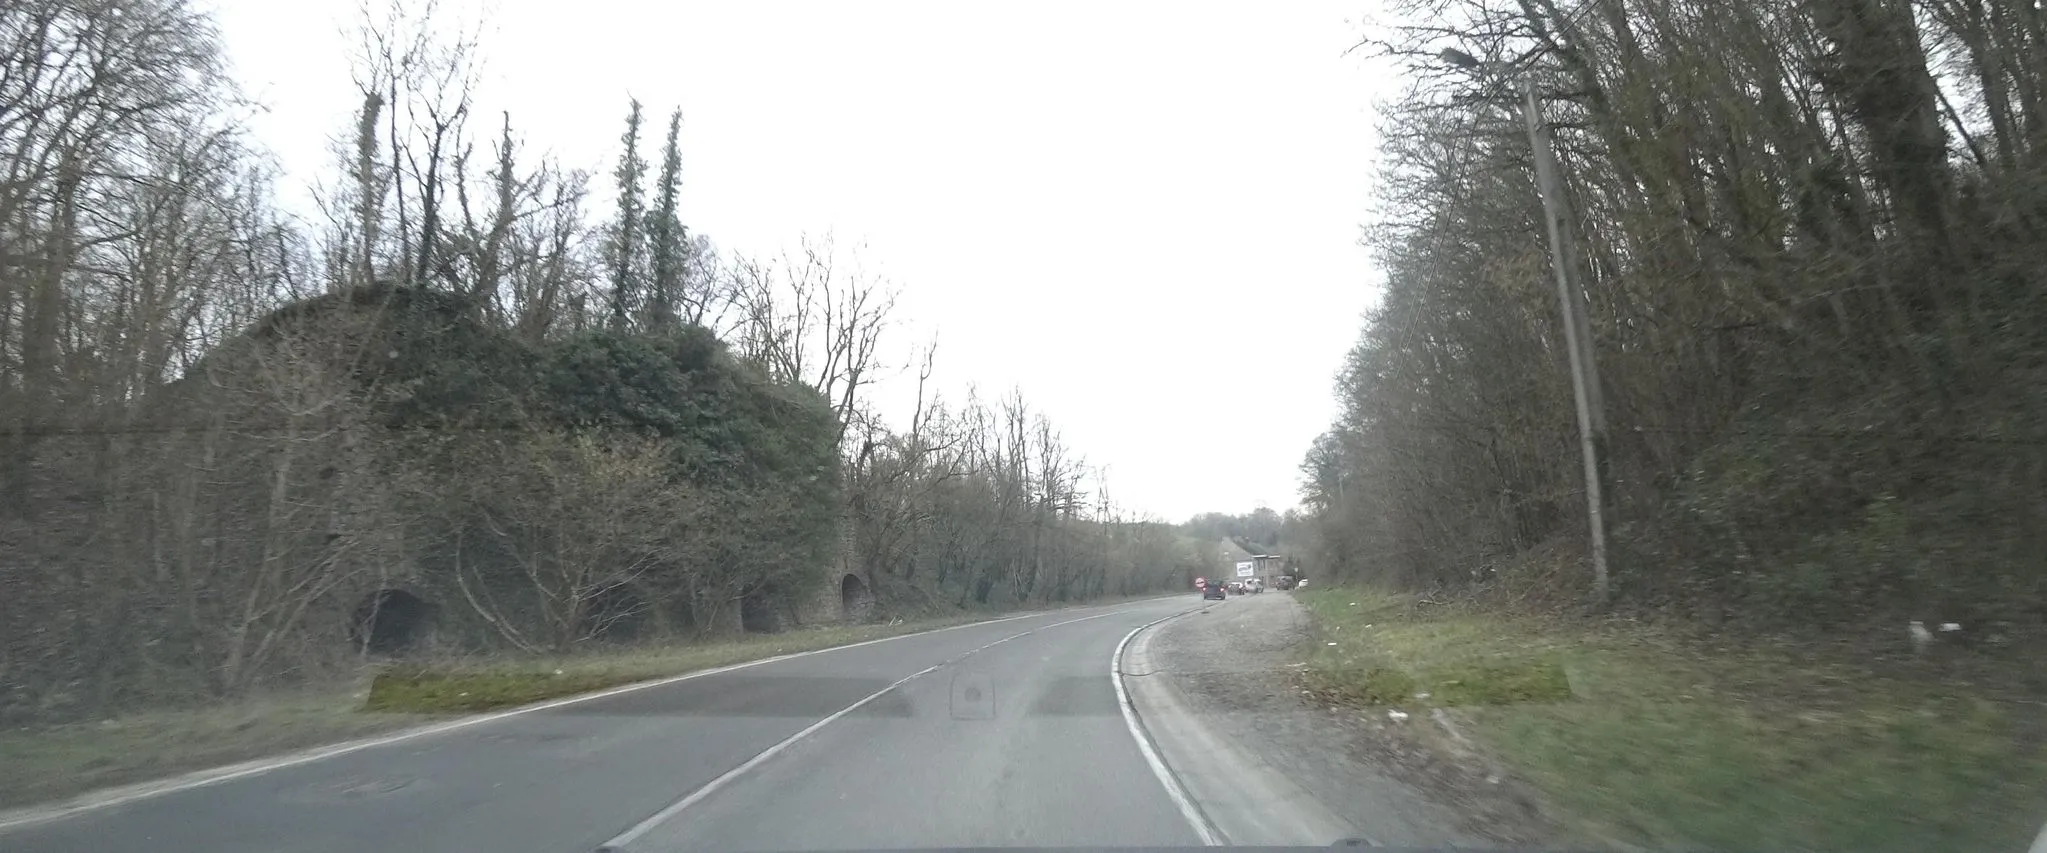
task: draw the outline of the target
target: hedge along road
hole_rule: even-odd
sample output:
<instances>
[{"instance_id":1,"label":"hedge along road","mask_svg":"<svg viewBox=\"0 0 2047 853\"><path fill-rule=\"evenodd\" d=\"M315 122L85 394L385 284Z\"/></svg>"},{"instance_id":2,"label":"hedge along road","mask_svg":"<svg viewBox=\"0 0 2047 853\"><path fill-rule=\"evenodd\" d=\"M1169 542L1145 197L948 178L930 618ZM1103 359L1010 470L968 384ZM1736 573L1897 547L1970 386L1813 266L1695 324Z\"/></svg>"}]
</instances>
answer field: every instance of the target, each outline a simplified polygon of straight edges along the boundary
<instances>
[{"instance_id":1,"label":"hedge along road","mask_svg":"<svg viewBox=\"0 0 2047 853\"><path fill-rule=\"evenodd\" d=\"M0 825L0 847L15 853L86 850L241 851L592 851L608 846L623 850L1187 845L1207 840L1131 733L1110 672L1111 653L1135 628L1200 605L1190 596L1003 619L767 661L433 729L337 754L88 808Z\"/></svg>"}]
</instances>

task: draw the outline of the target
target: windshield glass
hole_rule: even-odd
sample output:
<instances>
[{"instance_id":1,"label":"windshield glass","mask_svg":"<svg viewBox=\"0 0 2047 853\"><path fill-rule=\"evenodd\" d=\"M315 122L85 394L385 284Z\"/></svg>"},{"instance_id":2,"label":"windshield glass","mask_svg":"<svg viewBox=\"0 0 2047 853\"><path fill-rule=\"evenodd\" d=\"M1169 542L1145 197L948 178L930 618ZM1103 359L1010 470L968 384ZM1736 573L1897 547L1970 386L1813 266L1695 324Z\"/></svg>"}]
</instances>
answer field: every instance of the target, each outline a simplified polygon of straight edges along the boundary
<instances>
[{"instance_id":1,"label":"windshield glass","mask_svg":"<svg viewBox=\"0 0 2047 853\"><path fill-rule=\"evenodd\" d=\"M2047 210L2047 17L2037 0L1323 0L1175 2L312 0L8 0L0 5L0 850L768 851L1238 846L1783 851L2047 850Z\"/></svg>"}]
</instances>

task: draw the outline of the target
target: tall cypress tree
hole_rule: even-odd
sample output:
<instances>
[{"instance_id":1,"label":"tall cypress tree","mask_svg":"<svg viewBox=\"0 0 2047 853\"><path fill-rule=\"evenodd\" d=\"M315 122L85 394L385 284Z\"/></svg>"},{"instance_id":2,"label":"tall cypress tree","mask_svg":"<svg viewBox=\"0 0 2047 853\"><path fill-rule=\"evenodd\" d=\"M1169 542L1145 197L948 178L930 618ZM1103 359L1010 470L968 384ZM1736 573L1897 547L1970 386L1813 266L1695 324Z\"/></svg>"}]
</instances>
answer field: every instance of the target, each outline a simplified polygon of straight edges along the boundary
<instances>
[{"instance_id":1,"label":"tall cypress tree","mask_svg":"<svg viewBox=\"0 0 2047 853\"><path fill-rule=\"evenodd\" d=\"M663 157L653 209L649 212L647 226L652 278L644 323L653 328L669 328L677 321L676 308L681 299L687 251L686 229L679 220L678 205L680 174L679 133L682 112L678 108L671 115L663 152Z\"/></svg>"},{"instance_id":2,"label":"tall cypress tree","mask_svg":"<svg viewBox=\"0 0 2047 853\"><path fill-rule=\"evenodd\" d=\"M621 136L624 150L614 174L618 190L618 216L614 227L608 260L611 277L611 309L613 326L622 328L627 325L639 290L635 262L640 251L640 234L645 207L641 184L648 166L638 150L643 116L641 103L635 98L630 104L626 132Z\"/></svg>"}]
</instances>

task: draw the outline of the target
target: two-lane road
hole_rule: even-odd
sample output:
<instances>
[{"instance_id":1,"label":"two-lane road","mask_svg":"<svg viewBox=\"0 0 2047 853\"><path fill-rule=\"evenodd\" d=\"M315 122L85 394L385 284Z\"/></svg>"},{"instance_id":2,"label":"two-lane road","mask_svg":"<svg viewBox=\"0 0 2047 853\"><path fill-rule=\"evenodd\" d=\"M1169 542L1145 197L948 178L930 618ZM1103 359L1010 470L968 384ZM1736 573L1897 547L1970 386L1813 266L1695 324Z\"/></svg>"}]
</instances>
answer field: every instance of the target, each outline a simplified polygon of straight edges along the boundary
<instances>
[{"instance_id":1,"label":"two-lane road","mask_svg":"<svg viewBox=\"0 0 2047 853\"><path fill-rule=\"evenodd\" d=\"M531 851L589 853L610 842L630 851L1173 845L1200 844L1199 832L1148 763L1122 712L1111 670L1112 651L1135 628L1201 604L1191 596L1026 616L815 653L485 720L329 757L0 829L0 848L13 853L52 851Z\"/></svg>"}]
</instances>

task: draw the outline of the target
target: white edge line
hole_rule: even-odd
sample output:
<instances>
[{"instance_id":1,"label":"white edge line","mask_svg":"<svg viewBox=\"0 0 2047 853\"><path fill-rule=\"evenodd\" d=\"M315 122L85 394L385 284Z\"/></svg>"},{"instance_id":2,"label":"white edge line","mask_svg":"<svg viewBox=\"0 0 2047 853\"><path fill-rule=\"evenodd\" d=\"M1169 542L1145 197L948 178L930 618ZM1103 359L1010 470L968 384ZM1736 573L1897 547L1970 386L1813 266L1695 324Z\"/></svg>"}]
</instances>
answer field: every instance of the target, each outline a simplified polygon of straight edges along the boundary
<instances>
[{"instance_id":1,"label":"white edge line","mask_svg":"<svg viewBox=\"0 0 2047 853\"><path fill-rule=\"evenodd\" d=\"M992 647L1042 630L1123 613L1126 609L1044 625L998 639L906 676L804 728L746 760L597 847L598 853L622 853L629 845L785 750L841 718L913 680L958 662Z\"/></svg>"},{"instance_id":2,"label":"white edge line","mask_svg":"<svg viewBox=\"0 0 2047 853\"><path fill-rule=\"evenodd\" d=\"M1122 656L1130 642L1142 632L1162 623L1203 608L1195 608L1158 619L1133 629L1118 643L1111 657L1110 675L1124 721L1146 762L1172 801L1206 846L1222 846L1225 842L1200 811L1177 778L1166 765L1137 716L1128 692L1123 682Z\"/></svg>"},{"instance_id":3,"label":"white edge line","mask_svg":"<svg viewBox=\"0 0 2047 853\"><path fill-rule=\"evenodd\" d=\"M365 750L485 724L517 716L802 657L961 629L1056 614L1060 611L1041 611L1014 615L804 651L677 674L525 706L453 720L273 758L262 759L192 772L182 776L89 793L60 804L24 807L11 813L0 812L0 833L29 825L49 822L85 813L315 762ZM1041 627L1053 627L1081 619ZM1099 606L1114 607L1131 602Z\"/></svg>"}]
</instances>

